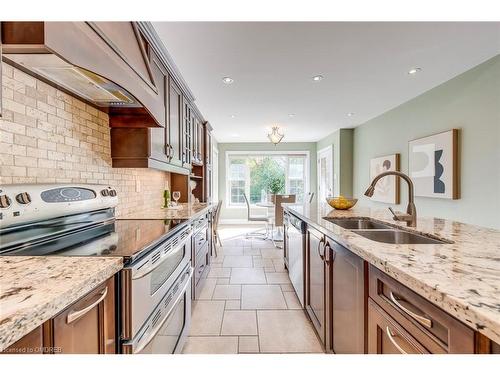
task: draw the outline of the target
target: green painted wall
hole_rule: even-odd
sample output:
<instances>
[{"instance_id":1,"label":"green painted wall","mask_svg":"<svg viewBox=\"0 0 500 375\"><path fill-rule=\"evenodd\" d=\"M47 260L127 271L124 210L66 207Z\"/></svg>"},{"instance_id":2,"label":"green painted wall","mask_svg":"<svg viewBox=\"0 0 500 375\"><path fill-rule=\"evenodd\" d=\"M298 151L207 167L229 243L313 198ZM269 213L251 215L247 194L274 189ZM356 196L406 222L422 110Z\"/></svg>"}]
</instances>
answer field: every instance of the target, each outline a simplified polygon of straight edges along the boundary
<instances>
[{"instance_id":1,"label":"green painted wall","mask_svg":"<svg viewBox=\"0 0 500 375\"><path fill-rule=\"evenodd\" d=\"M369 162L371 158L393 153L401 153L401 170L408 173L408 141L414 139L454 128L461 129L460 161L461 177L461 199L451 200L417 197L416 204L419 215L441 217L494 228L500 228L500 55L391 110L354 129L354 196L360 198L359 204L384 207L388 205L372 202L362 194L369 184ZM404 210L407 200L407 185L401 182L401 204L399 208Z\"/></svg>"},{"instance_id":2,"label":"green painted wall","mask_svg":"<svg viewBox=\"0 0 500 375\"><path fill-rule=\"evenodd\" d=\"M268 142L266 143L218 143L219 157L219 199L223 200L223 204L221 214L221 220L228 222L245 220L247 215L246 208L242 208L226 207L226 151L309 151L310 165L310 191L316 192L316 143L301 143L289 142L281 143L275 146ZM255 214L265 213L265 209L255 209Z\"/></svg>"},{"instance_id":3,"label":"green painted wall","mask_svg":"<svg viewBox=\"0 0 500 375\"><path fill-rule=\"evenodd\" d=\"M340 129L317 142L317 149L318 151L332 145L333 161L333 173L334 187L333 192L335 196L342 195L349 197L352 196L353 190L352 184L353 180L353 129Z\"/></svg>"}]
</instances>

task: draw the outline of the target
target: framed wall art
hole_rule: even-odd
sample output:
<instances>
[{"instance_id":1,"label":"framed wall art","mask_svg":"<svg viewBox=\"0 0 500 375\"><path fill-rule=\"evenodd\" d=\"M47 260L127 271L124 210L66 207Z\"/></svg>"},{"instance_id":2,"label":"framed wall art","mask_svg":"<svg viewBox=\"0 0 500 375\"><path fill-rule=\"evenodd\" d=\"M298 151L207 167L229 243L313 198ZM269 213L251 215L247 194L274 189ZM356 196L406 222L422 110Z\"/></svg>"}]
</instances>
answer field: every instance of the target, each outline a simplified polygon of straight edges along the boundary
<instances>
[{"instance_id":1,"label":"framed wall art","mask_svg":"<svg viewBox=\"0 0 500 375\"><path fill-rule=\"evenodd\" d=\"M409 142L409 175L414 183L416 196L450 199L459 199L458 152L458 128L422 138L416 139Z\"/></svg>"},{"instance_id":2,"label":"framed wall art","mask_svg":"<svg viewBox=\"0 0 500 375\"><path fill-rule=\"evenodd\" d=\"M400 196L400 190L399 188L400 184L399 179L395 176L386 176L381 178L375 186L375 190L371 199L375 201L394 204L399 204ZM370 159L370 183L378 174L388 171L400 171L400 154L392 154L390 155Z\"/></svg>"}]
</instances>

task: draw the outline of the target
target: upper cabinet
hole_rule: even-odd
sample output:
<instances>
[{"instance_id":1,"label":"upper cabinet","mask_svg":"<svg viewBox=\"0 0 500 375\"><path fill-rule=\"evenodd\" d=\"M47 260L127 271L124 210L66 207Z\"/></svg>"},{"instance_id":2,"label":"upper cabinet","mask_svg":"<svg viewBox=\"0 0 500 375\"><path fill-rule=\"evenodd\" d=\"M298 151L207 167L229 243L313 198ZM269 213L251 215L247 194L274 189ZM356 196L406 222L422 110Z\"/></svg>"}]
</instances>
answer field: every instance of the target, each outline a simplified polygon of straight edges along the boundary
<instances>
[{"instance_id":1,"label":"upper cabinet","mask_svg":"<svg viewBox=\"0 0 500 375\"><path fill-rule=\"evenodd\" d=\"M109 113L111 127L165 127L165 110L160 91L154 76L149 53L149 45L135 22L1 22L1 35L4 57L6 61L48 83L53 85L86 102Z\"/></svg>"},{"instance_id":2,"label":"upper cabinet","mask_svg":"<svg viewBox=\"0 0 500 375\"><path fill-rule=\"evenodd\" d=\"M182 140L181 135L183 131L183 93L171 77L169 77L168 84L168 98L166 106L167 106L166 146L170 164L178 166L183 166L182 151Z\"/></svg>"}]
</instances>

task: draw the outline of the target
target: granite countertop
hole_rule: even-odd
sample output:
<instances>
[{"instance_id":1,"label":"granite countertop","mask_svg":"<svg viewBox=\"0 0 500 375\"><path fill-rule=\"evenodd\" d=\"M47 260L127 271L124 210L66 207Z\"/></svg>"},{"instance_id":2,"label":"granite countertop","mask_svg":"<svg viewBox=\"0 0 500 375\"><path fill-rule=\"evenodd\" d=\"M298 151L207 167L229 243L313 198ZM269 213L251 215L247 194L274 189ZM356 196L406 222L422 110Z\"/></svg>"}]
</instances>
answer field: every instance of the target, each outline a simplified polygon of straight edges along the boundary
<instances>
[{"instance_id":1,"label":"granite countertop","mask_svg":"<svg viewBox=\"0 0 500 375\"><path fill-rule=\"evenodd\" d=\"M0 256L0 352L83 296L117 272L122 268L122 259L118 257L60 257L54 256L48 257L40 256L36 257L22 256Z\"/></svg>"},{"instance_id":2,"label":"granite countertop","mask_svg":"<svg viewBox=\"0 0 500 375\"><path fill-rule=\"evenodd\" d=\"M117 219L192 219L203 214L209 209L216 206L216 203L199 203L195 204L179 203L179 208L175 209L157 208L153 209L137 210L132 214L117 217Z\"/></svg>"},{"instance_id":3,"label":"granite countertop","mask_svg":"<svg viewBox=\"0 0 500 375\"><path fill-rule=\"evenodd\" d=\"M323 232L361 257L461 321L496 342L500 344L500 231L433 217L418 217L416 228L407 228L405 223L395 222L387 210L374 209L356 206L348 211L333 210L326 203L319 205L286 205L286 209ZM449 244L390 244L372 241L323 219L325 217L367 217L417 232L430 234L454 242Z\"/></svg>"}]
</instances>

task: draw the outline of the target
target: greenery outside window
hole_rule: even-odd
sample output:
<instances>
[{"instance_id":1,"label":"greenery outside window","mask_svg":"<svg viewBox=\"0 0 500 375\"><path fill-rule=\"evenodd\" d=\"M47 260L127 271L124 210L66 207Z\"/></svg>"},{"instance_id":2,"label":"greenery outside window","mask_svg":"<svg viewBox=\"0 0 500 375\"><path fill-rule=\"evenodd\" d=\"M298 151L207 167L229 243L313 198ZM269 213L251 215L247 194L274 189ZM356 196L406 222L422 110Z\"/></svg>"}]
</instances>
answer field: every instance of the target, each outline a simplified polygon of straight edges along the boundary
<instances>
[{"instance_id":1,"label":"greenery outside window","mask_svg":"<svg viewBox=\"0 0 500 375\"><path fill-rule=\"evenodd\" d=\"M307 152L281 153L255 153L227 152L227 169L228 173L227 186L228 206L244 206L245 204L243 193L247 195L251 204L267 201L267 194L271 193L282 194L296 194L297 198L297 202L303 202L305 198L305 194L309 191L309 181L308 170L309 156Z\"/></svg>"}]
</instances>

